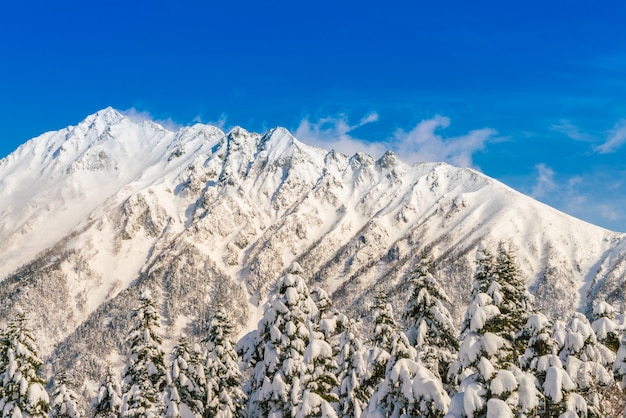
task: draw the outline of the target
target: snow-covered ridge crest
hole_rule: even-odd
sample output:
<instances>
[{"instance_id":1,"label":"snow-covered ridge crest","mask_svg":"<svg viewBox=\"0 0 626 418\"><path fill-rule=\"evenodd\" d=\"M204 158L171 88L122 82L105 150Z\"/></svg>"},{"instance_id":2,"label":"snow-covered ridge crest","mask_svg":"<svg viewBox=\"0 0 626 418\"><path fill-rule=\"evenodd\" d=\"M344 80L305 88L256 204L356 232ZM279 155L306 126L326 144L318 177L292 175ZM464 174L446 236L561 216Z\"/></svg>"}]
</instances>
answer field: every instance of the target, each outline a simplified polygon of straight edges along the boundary
<instances>
[{"instance_id":1,"label":"snow-covered ridge crest","mask_svg":"<svg viewBox=\"0 0 626 418\"><path fill-rule=\"evenodd\" d=\"M89 353L97 362L113 353L128 311L139 287L153 289L163 309L169 336L199 321L218 294L227 294L228 308L243 330L255 325L272 284L296 261L301 267L303 278L327 290L339 307L366 319L372 294L385 285L397 305L403 300L407 276L423 256L432 257L446 273L445 290L455 301L452 313L458 321L465 308L478 242L492 247L501 240L512 244L525 279L543 309L563 314L575 309L586 309L594 298L623 304L626 266L626 236L582 222L539 203L473 170L432 162L408 165L390 151L377 160L361 152L351 156L303 144L283 127L259 135L237 127L226 133L215 127L199 124L172 131L150 121L134 120L110 108L91 115L77 125L36 137L0 162L0 291L7 302L0 310L0 319L10 316L14 305L36 306L42 311L35 329L45 351L60 350L69 355L92 335L105 335L103 344Z\"/></svg>"}]
</instances>

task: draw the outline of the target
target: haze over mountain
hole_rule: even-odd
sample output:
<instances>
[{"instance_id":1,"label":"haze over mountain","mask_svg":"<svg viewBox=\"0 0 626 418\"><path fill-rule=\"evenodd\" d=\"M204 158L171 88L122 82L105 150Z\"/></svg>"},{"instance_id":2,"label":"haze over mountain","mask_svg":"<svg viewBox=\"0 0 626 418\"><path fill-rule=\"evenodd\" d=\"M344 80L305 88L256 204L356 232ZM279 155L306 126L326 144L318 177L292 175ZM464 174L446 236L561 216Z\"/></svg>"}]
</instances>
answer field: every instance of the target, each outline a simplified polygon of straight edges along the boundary
<instances>
[{"instance_id":1,"label":"haze over mountain","mask_svg":"<svg viewBox=\"0 0 626 418\"><path fill-rule=\"evenodd\" d=\"M271 286L295 260L302 266L305 279L329 292L339 308L367 323L373 291L386 288L396 306L403 304L408 288L405 278L423 257L433 257L446 278L443 287L454 300L453 315L459 321L469 297L475 251L480 242L489 248L504 240L514 249L520 267L540 309L560 317L574 310L588 311L592 300L605 299L619 306L624 304L626 235L602 229L554 210L474 170L433 162L408 165L391 152L377 160L365 154L347 155L305 145L281 127L260 135L237 127L226 134L216 127L200 124L171 131L151 121L135 121L108 107L69 128L35 137L0 162L0 294L4 303L0 307L0 317L5 323L17 305L30 310L35 334L44 353L55 357L54 369L73 368L87 380L97 382L106 361L118 364L128 326L128 316L141 289L150 288L162 308L168 342L176 339L181 331L195 332L217 300L227 303L242 332L255 326Z\"/></svg>"}]
</instances>

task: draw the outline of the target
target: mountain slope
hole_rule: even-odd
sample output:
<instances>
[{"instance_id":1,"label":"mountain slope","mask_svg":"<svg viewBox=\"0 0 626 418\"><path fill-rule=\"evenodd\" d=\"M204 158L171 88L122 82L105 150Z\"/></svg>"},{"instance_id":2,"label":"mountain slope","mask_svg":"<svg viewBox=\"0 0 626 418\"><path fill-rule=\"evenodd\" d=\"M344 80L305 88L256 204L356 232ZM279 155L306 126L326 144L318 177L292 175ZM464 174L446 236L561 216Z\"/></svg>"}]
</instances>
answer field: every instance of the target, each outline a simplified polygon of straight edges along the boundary
<instances>
[{"instance_id":1,"label":"mountain slope","mask_svg":"<svg viewBox=\"0 0 626 418\"><path fill-rule=\"evenodd\" d=\"M105 359L115 364L125 349L123 341L128 328L127 313L135 305L138 288L151 288L161 304L168 342L184 329L197 332L216 299L226 301L243 330L253 327L272 284L294 260L300 262L310 283L327 289L339 307L367 322L372 291L385 286L400 310L407 292L406 277L422 256L434 257L445 276L444 287L457 303L451 308L458 321L463 311L471 282L475 249L480 241L493 248L499 240L510 243L540 308L561 316L575 309L586 309L595 297L624 303L626 236L579 221L535 201L478 172L438 163L405 164L391 152L377 160L363 153L349 156L304 145L281 127L260 135L236 128L226 134L213 126L195 125L172 132L153 122L136 122L110 108L90 116L76 126L33 138L0 163L0 292L5 303L0 307L0 318L9 318L16 304L32 309L34 332L46 354L55 354L55 367L73 367L88 379L97 380Z\"/></svg>"}]
</instances>

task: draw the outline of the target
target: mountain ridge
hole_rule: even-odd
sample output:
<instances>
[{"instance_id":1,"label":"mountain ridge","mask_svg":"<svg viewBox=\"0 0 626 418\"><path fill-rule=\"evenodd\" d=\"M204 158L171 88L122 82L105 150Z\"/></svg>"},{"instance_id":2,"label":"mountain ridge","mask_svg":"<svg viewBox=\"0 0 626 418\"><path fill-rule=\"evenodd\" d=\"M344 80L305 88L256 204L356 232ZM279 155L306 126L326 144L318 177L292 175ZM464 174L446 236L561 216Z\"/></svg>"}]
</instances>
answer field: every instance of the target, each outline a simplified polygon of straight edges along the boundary
<instances>
[{"instance_id":1,"label":"mountain ridge","mask_svg":"<svg viewBox=\"0 0 626 418\"><path fill-rule=\"evenodd\" d=\"M351 156L305 145L280 126L260 135L238 127L224 133L218 128L199 124L171 131L151 121L136 121L108 107L74 126L34 138L0 162L0 292L7 304L0 311L4 323L15 305L38 307L35 331L46 354L63 352L58 367L74 367L81 347L90 346L86 356L96 365L84 372L87 380L93 379L104 358L116 362L127 314L140 287L152 288L162 304L169 341L182 329L195 329L217 297L228 295L230 308L242 332L253 327L272 284L294 260L300 264L309 283L326 289L340 308L367 322L372 293L386 287L398 309L407 290L406 277L422 257L433 257L445 278L444 288L455 301L452 311L458 322L464 309L473 272L473 254L480 241L491 247L503 240L514 248L523 274L543 310L562 316L575 309L586 310L595 298L624 304L626 235L588 224L538 202L474 170L436 163L407 164L390 151L377 159L359 152ZM86 338L98 338L101 347L93 348Z\"/></svg>"}]
</instances>

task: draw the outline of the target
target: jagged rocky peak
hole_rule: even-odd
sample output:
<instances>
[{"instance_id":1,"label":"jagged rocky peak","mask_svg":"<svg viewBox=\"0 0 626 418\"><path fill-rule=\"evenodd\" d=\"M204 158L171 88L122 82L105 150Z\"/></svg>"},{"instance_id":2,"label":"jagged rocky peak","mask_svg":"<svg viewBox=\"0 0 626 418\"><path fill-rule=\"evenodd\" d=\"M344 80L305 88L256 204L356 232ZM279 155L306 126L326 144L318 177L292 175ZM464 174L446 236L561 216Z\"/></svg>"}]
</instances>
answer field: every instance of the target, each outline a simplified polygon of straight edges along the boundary
<instances>
[{"instance_id":1,"label":"jagged rocky peak","mask_svg":"<svg viewBox=\"0 0 626 418\"><path fill-rule=\"evenodd\" d=\"M388 168L392 168L396 166L400 163L400 161L397 155L393 152L388 150L376 162L376 165L384 169Z\"/></svg>"}]
</instances>

